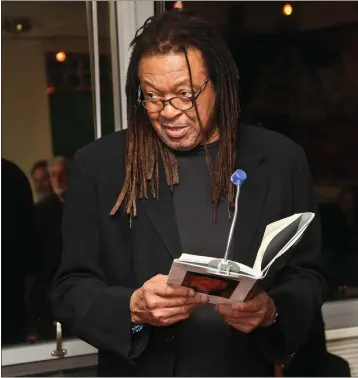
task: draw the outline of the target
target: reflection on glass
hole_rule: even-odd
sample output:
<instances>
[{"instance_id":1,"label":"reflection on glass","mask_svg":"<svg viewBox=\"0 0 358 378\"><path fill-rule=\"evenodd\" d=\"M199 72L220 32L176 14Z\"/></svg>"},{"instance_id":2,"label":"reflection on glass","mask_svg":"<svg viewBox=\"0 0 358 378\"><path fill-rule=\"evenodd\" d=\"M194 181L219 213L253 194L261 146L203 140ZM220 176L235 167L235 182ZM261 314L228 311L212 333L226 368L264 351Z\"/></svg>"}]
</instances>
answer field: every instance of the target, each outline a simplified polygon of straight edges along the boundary
<instances>
[{"instance_id":1,"label":"reflection on glass","mask_svg":"<svg viewBox=\"0 0 358 378\"><path fill-rule=\"evenodd\" d=\"M358 297L358 196L358 186L346 186L339 190L335 202L321 203L319 204L322 226L322 236L325 267L327 274L331 300Z\"/></svg>"},{"instance_id":2,"label":"reflection on glass","mask_svg":"<svg viewBox=\"0 0 358 378\"><path fill-rule=\"evenodd\" d=\"M2 15L8 28L2 32L3 55L2 74L3 80L2 127L3 131L2 150L3 205L2 212L2 345L39 342L56 339L56 329L48 297L52 279L58 268L62 246L61 221L71 167L71 161L76 150L94 140L94 127L90 56L85 2L79 1L67 2L53 1L49 2L30 1L26 2L2 2ZM100 4L101 16L99 20L100 66L103 134L113 131L113 101L109 39L109 26L108 3ZM19 29L12 27L25 14L26 28ZM63 337L71 337L71 332L62 324Z\"/></svg>"},{"instance_id":3,"label":"reflection on glass","mask_svg":"<svg viewBox=\"0 0 358 378\"><path fill-rule=\"evenodd\" d=\"M101 106L101 119L102 135L105 135L114 131L114 105L113 90L112 73L111 56L110 31L110 25L109 2L97 2L98 12L98 25L99 59Z\"/></svg>"},{"instance_id":4,"label":"reflection on glass","mask_svg":"<svg viewBox=\"0 0 358 378\"><path fill-rule=\"evenodd\" d=\"M358 102L357 84L352 90L352 83L358 75L358 57L353 51L358 31L356 24L352 29L348 24L348 20L342 21L340 26L323 22L316 28L293 23L285 26L286 30L277 27L279 19L272 16L276 12L274 3L221 2L222 13L214 13L215 3L204 6L199 2L185 2L185 8L199 12L203 17L220 23L240 73L242 118L251 123L282 133L301 145L306 152L316 187L320 218L322 223L322 244L324 267L328 283L330 300L342 300L358 296L358 165L352 157L356 154L358 135L357 123L358 115L353 108ZM316 10L317 4L311 3L306 9L307 14ZM291 35L293 26L296 30ZM293 34L295 42L291 43Z\"/></svg>"}]
</instances>

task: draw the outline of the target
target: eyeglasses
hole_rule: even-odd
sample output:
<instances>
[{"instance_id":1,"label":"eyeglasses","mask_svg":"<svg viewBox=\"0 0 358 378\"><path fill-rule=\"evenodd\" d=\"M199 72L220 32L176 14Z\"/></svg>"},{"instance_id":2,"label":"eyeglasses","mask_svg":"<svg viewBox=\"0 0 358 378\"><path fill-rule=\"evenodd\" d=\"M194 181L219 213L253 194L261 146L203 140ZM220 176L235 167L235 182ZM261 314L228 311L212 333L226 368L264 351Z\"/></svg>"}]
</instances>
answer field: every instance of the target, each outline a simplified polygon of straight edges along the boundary
<instances>
[{"instance_id":1,"label":"eyeglasses","mask_svg":"<svg viewBox=\"0 0 358 378\"><path fill-rule=\"evenodd\" d=\"M145 109L149 112L161 112L164 108L166 103L169 103L173 107L178 110L184 111L189 110L194 106L194 102L198 99L199 95L202 93L210 79L210 77L207 77L204 83L201 87L197 93L191 96L177 96L166 100L160 99L152 99L144 100L140 101ZM140 92L140 87L139 90Z\"/></svg>"}]
</instances>

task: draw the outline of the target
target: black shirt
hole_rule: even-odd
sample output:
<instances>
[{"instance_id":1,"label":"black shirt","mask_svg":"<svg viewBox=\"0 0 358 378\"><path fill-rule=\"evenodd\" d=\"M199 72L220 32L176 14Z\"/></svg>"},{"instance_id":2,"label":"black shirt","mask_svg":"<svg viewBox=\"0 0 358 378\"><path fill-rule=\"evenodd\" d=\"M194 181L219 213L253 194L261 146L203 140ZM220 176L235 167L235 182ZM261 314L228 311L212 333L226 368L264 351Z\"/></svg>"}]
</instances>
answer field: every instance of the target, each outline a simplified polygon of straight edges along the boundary
<instances>
[{"instance_id":1,"label":"black shirt","mask_svg":"<svg viewBox=\"0 0 358 378\"><path fill-rule=\"evenodd\" d=\"M212 200L212 180L206 160L206 154L204 145L200 145L194 149L189 151L175 151L179 167L179 184L174 187L174 206L179 234L183 253L193 254L214 257L224 257L229 230L230 223L226 198L218 205L216 222L214 225L214 216ZM207 145L207 149L212 161L212 165L214 166L219 144L219 141Z\"/></svg>"},{"instance_id":2,"label":"black shirt","mask_svg":"<svg viewBox=\"0 0 358 378\"><path fill-rule=\"evenodd\" d=\"M212 181L206 159L205 146L199 146L191 151L175 152L179 166L179 184L174 187L174 206L179 234L183 253L200 255L220 258L224 257L230 223L226 198L218 204L216 223L214 224L214 217L212 201ZM191 314L191 322L181 322L179 326L183 327L178 336L178 351L174 376L182 376L190 372L189 376L211 376L216 364L223 363L223 375L230 375L226 368L229 364L229 360L232 352L227 340L230 340L230 328L211 304L197 307ZM219 142L214 142L206 146L214 167ZM195 358L197 349L209 356L216 355L216 359L209 359L205 365ZM215 343L207 343L208 337L215 341ZM196 334L195 338L191 337L194 333Z\"/></svg>"}]
</instances>

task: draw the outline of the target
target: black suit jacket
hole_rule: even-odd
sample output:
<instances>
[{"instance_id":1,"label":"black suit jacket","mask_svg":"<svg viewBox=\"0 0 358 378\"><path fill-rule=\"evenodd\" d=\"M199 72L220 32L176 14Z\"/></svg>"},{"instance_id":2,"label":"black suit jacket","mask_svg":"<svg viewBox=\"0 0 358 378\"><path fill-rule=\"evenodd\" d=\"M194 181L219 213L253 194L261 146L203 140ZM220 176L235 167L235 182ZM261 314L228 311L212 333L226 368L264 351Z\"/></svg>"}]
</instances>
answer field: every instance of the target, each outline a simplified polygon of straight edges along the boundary
<instances>
[{"instance_id":1,"label":"black suit jacket","mask_svg":"<svg viewBox=\"0 0 358 378\"><path fill-rule=\"evenodd\" d=\"M219 339L226 324L219 317L207 328L204 320L190 319L169 327L148 327L140 334L133 337L131 333L129 302L133 291L157 273L168 274L172 261L182 253L170 191L166 184L163 170L160 171L160 185L159 200L151 198L137 201L137 216L130 229L128 218L122 215L123 208L113 217L109 215L124 181L125 169L125 144L126 132L118 132L94 142L77 153L64 211L63 228L63 250L61 266L55 279L52 299L54 311L59 320L71 326L76 335L99 349L99 375L114 376L171 376L177 367L182 375L241 376L273 375L273 362L287 363L307 338L314 315L324 301L324 281L320 272L320 223L316 217L299 245L295 256L269 286L269 293L275 302L279 315L277 324L245 334L232 329L225 340ZM255 127L241 125L237 144L237 167L246 171L248 178L242 188L239 204L239 214L231 259L252 265L266 225L280 218L299 212L316 210L309 171L303 150L282 135ZM222 356L210 356L210 350L200 348L188 353L181 353L190 349L190 343L184 349L178 342L185 336L200 339L203 347L219 341L229 352Z\"/></svg>"},{"instance_id":2,"label":"black suit jacket","mask_svg":"<svg viewBox=\"0 0 358 378\"><path fill-rule=\"evenodd\" d=\"M2 235L1 239L2 255L2 267L1 271L2 275L2 331L1 339L3 344L10 344L23 343L26 338L26 309L25 296L26 278L32 274L35 266L35 260L33 232L33 201L31 187L27 177L17 165L3 158L1 160L1 173L2 181L1 185L2 193L2 201L1 212L3 221L1 225Z\"/></svg>"}]
</instances>

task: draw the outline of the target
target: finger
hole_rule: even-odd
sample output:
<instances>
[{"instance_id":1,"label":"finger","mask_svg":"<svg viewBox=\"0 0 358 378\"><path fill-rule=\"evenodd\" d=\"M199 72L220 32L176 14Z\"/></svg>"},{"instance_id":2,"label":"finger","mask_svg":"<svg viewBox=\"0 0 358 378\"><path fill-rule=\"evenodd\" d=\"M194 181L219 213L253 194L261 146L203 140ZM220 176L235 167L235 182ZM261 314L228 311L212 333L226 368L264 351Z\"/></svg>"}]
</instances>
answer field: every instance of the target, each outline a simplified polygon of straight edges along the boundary
<instances>
[{"instance_id":1,"label":"finger","mask_svg":"<svg viewBox=\"0 0 358 378\"><path fill-rule=\"evenodd\" d=\"M190 312L197 306L195 305L186 305L182 306L167 308L162 308L151 311L151 314L153 318L161 322L165 322L165 319L175 316L179 316L190 314Z\"/></svg>"},{"instance_id":2,"label":"finger","mask_svg":"<svg viewBox=\"0 0 358 378\"><path fill-rule=\"evenodd\" d=\"M195 296L191 297L157 297L161 299L159 299L161 304L163 304L163 307L174 307L186 305L201 305L207 302L208 298L207 294L200 293L196 293Z\"/></svg>"},{"instance_id":3,"label":"finger","mask_svg":"<svg viewBox=\"0 0 358 378\"><path fill-rule=\"evenodd\" d=\"M153 277L148 281L146 282L151 283L166 283L167 281L168 276L166 275L161 274L157 274L157 275Z\"/></svg>"},{"instance_id":4,"label":"finger","mask_svg":"<svg viewBox=\"0 0 358 378\"><path fill-rule=\"evenodd\" d=\"M176 296L190 297L194 297L196 293L192 288L184 287L185 286L170 285L166 284L168 285L165 285L165 296L178 297Z\"/></svg>"},{"instance_id":5,"label":"finger","mask_svg":"<svg viewBox=\"0 0 358 378\"><path fill-rule=\"evenodd\" d=\"M233 306L220 304L216 306L216 311L222 315L224 316L239 317L240 317L241 313L238 311L232 309L232 307Z\"/></svg>"},{"instance_id":6,"label":"finger","mask_svg":"<svg viewBox=\"0 0 358 378\"><path fill-rule=\"evenodd\" d=\"M155 294L164 297L194 297L196 293L193 289L182 286L174 285L169 285L165 283L152 283L150 289L149 287L149 291L151 291Z\"/></svg>"},{"instance_id":7,"label":"finger","mask_svg":"<svg viewBox=\"0 0 358 378\"><path fill-rule=\"evenodd\" d=\"M256 316L260 313L259 311L255 312L249 312L233 310L231 306L225 305L219 305L216 307L216 311L220 314L224 316L230 316L234 318L244 319L246 318L250 318L254 316Z\"/></svg>"},{"instance_id":8,"label":"finger","mask_svg":"<svg viewBox=\"0 0 358 378\"><path fill-rule=\"evenodd\" d=\"M207 303L209 298L208 294L202 293L195 293L195 295L196 296L187 298L187 304L194 304L198 305L202 304Z\"/></svg>"},{"instance_id":9,"label":"finger","mask_svg":"<svg viewBox=\"0 0 358 378\"><path fill-rule=\"evenodd\" d=\"M198 293L193 297L163 297L145 292L147 293L143 293L143 299L145 303L144 305L146 309L151 310L162 308L167 308L178 307L186 305L200 305L206 303L208 296L205 294Z\"/></svg>"},{"instance_id":10,"label":"finger","mask_svg":"<svg viewBox=\"0 0 358 378\"><path fill-rule=\"evenodd\" d=\"M261 319L260 317L251 317L241 318L228 316L224 316L224 318L225 322L229 323L245 325L257 326L260 323Z\"/></svg>"},{"instance_id":11,"label":"finger","mask_svg":"<svg viewBox=\"0 0 358 378\"><path fill-rule=\"evenodd\" d=\"M238 310L233 310L232 307L223 305L219 305L217 309L217 312L224 316L228 316L234 318L241 319L245 319L250 318L256 315L257 313L246 312L236 311Z\"/></svg>"},{"instance_id":12,"label":"finger","mask_svg":"<svg viewBox=\"0 0 358 378\"><path fill-rule=\"evenodd\" d=\"M161 326L168 326L177 323L177 322L185 320L189 318L190 314L186 313L188 314L183 314L172 316L168 318L167 318L162 322L157 323L156 325Z\"/></svg>"},{"instance_id":13,"label":"finger","mask_svg":"<svg viewBox=\"0 0 358 378\"><path fill-rule=\"evenodd\" d=\"M232 309L235 310L242 312L246 312L253 313L260 311L260 309L264 306L265 302L266 301L263 301L261 296L257 296L252 299L246 302L237 302L232 305Z\"/></svg>"}]
</instances>

